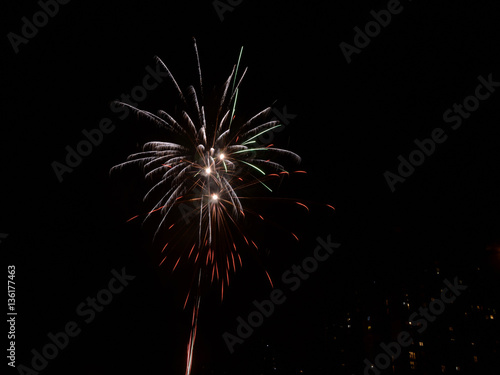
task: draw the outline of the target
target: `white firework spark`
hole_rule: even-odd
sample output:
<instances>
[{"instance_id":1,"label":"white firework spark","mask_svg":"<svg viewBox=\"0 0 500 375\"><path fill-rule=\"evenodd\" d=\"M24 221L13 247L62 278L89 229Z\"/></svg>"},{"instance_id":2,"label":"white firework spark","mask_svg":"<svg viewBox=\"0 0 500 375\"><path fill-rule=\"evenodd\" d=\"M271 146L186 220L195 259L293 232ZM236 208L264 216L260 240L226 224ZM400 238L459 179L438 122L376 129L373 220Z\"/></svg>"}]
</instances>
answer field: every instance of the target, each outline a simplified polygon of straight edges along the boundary
<instances>
[{"instance_id":1,"label":"white firework spark","mask_svg":"<svg viewBox=\"0 0 500 375\"><path fill-rule=\"evenodd\" d=\"M197 237L179 253L174 255L174 271L181 260L193 265L194 296L193 318L187 356L186 375L191 373L193 352L201 295L201 284L203 279L210 279L210 284L217 281L221 286L221 299L224 294L224 285L229 286L229 274L236 271L237 264L243 265L233 234L238 232L248 245L258 247L255 243L247 238L237 224L249 211L242 203L242 194L251 186L258 184L270 190L264 181L288 174L281 162L270 160L276 158L284 158L299 163L301 157L290 151L257 143L260 136L281 126L278 120L266 120L272 110L268 107L244 122L235 121L235 114L240 86L247 69L238 78L238 73L243 47L240 52L238 60L224 84L213 119L207 119L204 102L203 85L198 51L194 40L199 83L198 90L191 86L186 89L186 96L164 63L157 57L157 62L165 71L176 90L184 108L177 118L160 109L156 114L120 102L116 103L129 108L141 118L147 119L166 131L172 141L154 141L144 144L142 152L130 155L126 161L113 167L110 172L133 166L142 166L146 180L153 181L153 185L143 198L147 202L153 201L154 206L146 216L145 221L156 215L160 215L159 223L153 238L176 225L174 208L185 202L195 203ZM169 254L167 243L161 252L167 252L160 264L161 266ZM191 288L185 300L184 308L191 293Z\"/></svg>"}]
</instances>

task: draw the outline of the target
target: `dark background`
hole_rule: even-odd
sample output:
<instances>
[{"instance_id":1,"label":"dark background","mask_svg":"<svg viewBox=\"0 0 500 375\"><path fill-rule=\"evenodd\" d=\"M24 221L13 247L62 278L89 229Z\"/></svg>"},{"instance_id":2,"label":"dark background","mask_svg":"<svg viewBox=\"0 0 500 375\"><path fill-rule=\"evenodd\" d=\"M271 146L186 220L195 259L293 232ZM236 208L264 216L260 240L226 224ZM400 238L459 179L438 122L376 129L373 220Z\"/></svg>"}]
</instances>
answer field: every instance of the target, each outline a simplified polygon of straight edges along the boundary
<instances>
[{"instance_id":1,"label":"dark background","mask_svg":"<svg viewBox=\"0 0 500 375\"><path fill-rule=\"evenodd\" d=\"M241 88L238 110L248 116L271 104L297 115L275 141L301 155L306 176L293 176L277 194L316 202L310 212L277 206L277 219L300 235L299 245L287 239L286 231L260 232L262 265L271 273L277 287L285 288L279 280L283 272L313 252L317 237L330 237L343 245L323 264L247 341L230 356L222 338L223 331L235 332L237 316L247 317L253 300L268 298L271 290L260 263L248 259L221 304L213 291L202 303L193 374L217 373L256 374L271 350L283 368L309 367L309 373L318 373L337 358L324 350L323 324L335 322L350 306L350 294L375 280L394 289L411 283L424 269L438 263L449 269L450 279L472 264L484 262L487 246L500 241L498 178L499 91L491 95L455 132L442 119L443 112L475 91L479 74L500 81L498 42L499 5L493 2L439 1L402 1L403 9L348 65L338 45L343 41L353 45L354 28L371 20L370 10L386 9L387 1L326 2L244 1L220 20L211 2L132 1L72 2L61 6L58 14L15 54L6 36L9 31L20 35L22 16L30 18L40 7L34 2L9 2L3 27L3 121L1 141L2 190L0 232L9 234L0 244L9 264L16 264L17 304L17 362L30 366L32 348L40 350L48 342L47 333L62 330L67 321L76 320L83 330L41 373L104 374L183 373L191 310L182 311L184 288L157 268L156 251L138 222L124 223L128 218L147 209L139 204L143 186L135 178L109 178L108 171L153 135L150 125L131 117L121 122L108 104L141 83L147 65L154 67L154 55L161 57L183 88L197 82L192 36L196 36L207 93L224 82L244 45L242 65L250 67ZM382 173L397 170L397 155L409 156L415 138L428 138L435 127L442 127L450 137L392 193ZM64 162L66 145L74 146L83 139L82 130L96 128L103 117L111 118L116 127L60 184L50 164L54 161ZM87 326L76 313L76 306L108 285L112 270L124 268L136 278ZM140 107L150 110L165 108L173 87L166 82L148 95ZM327 203L336 206L335 214L321 207ZM362 363L352 371L362 372Z\"/></svg>"}]
</instances>

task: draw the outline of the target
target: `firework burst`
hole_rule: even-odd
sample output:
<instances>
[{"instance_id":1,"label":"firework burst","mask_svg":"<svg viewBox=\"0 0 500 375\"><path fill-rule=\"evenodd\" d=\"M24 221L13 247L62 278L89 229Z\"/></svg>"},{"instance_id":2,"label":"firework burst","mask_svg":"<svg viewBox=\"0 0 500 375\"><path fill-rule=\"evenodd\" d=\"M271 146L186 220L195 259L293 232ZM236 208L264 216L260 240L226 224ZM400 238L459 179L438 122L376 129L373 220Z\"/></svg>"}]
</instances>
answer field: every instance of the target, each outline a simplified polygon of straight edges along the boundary
<instances>
[{"instance_id":1,"label":"firework burst","mask_svg":"<svg viewBox=\"0 0 500 375\"><path fill-rule=\"evenodd\" d=\"M118 104L129 108L140 117L152 122L167 132L169 141L155 141L144 144L142 152L130 155L125 162L113 167L110 172L133 166L142 166L146 179L152 182L152 186L144 197L144 202L152 202L152 209L145 215L144 222L154 218L158 223L152 241L160 237L168 238L162 245L160 267L170 264L173 272L181 263L192 269L192 281L184 303L184 309L191 298L193 306L191 331L187 351L186 375L191 373L194 344L203 285L219 284L222 299L225 289L230 285L230 275L243 265L238 245L240 241L248 247L257 249L257 244L244 234L239 224L248 214L263 218L242 204L251 186L259 185L266 189L271 190L266 181L273 179L279 179L288 174L280 160L290 160L298 164L301 158L293 152L257 143L260 136L282 125L276 120L267 121L271 108L266 108L245 121L239 121L235 114L240 86L247 69L238 75L243 48L217 99L217 105L209 110L205 107L202 78L198 51L194 40L198 77L198 90L190 85L184 93L165 64L157 57L157 62L165 71L176 90L183 109L175 117L161 110L154 114L122 102ZM183 226L178 219L179 206L190 207L189 216L197 219ZM172 239L176 234L183 237L182 246L172 246ZM189 244L186 239L186 234L195 231ZM175 227L183 227L176 232ZM213 113L209 118L206 112Z\"/></svg>"}]
</instances>

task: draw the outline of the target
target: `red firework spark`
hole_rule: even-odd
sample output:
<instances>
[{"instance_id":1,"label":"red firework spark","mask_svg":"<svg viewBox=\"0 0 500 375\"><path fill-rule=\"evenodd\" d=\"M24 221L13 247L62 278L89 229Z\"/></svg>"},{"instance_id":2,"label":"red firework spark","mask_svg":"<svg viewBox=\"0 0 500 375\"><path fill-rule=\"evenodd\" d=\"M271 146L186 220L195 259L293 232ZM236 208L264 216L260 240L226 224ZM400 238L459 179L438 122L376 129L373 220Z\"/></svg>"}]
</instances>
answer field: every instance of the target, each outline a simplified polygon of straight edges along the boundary
<instances>
[{"instance_id":1,"label":"red firework spark","mask_svg":"<svg viewBox=\"0 0 500 375\"><path fill-rule=\"evenodd\" d=\"M265 181L290 175L281 164L270 159L277 157L284 157L300 163L300 157L291 151L276 148L271 144L263 146L256 144L260 136L281 126L277 120L267 121L271 108L266 108L237 127L235 113L239 88L247 69L238 77L242 48L237 63L224 84L214 119L207 121L198 51L194 40L198 73L199 89L189 86L185 95L164 63L157 57L157 62L165 71L176 90L184 108L176 118L161 110L154 114L121 102L115 103L129 108L132 112L165 130L175 142L165 141L154 141L146 143L141 152L130 155L125 162L112 168L111 172L132 166L142 166L146 178L154 184L144 197L145 202L154 202L154 206L145 217L144 222L156 216L159 222L153 240L160 234L172 229L179 220L176 213L181 205L187 205L191 208L189 214L196 217L196 223L179 229L178 235L186 237L187 229L197 230L192 242L184 241L185 245L179 252L168 246L175 234L163 245L161 253L166 252L159 265L165 265L168 258L173 264L172 273L181 262L192 269L193 283L187 294L184 304L185 308L191 295L194 299L191 331L187 351L186 375L191 373L194 346L203 280L210 280L208 284L219 283L222 299L224 295L224 286L229 286L230 274L236 271L238 262L241 268L242 260L236 243L238 237L244 240L248 247L258 248L254 241L250 240L243 234L239 223L247 213L263 218L244 207L241 202L248 187L259 184L271 191ZM272 287L272 280L266 270L267 277ZM308 209L304 204L295 202Z\"/></svg>"}]
</instances>

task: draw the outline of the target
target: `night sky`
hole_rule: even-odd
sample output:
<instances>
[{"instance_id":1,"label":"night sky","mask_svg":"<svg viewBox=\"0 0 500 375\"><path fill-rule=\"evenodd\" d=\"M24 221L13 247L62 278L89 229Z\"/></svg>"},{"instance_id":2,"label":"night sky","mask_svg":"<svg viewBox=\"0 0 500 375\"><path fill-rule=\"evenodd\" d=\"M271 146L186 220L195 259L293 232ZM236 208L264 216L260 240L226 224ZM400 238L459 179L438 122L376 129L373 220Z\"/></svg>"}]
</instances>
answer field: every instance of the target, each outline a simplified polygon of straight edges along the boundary
<instances>
[{"instance_id":1,"label":"night sky","mask_svg":"<svg viewBox=\"0 0 500 375\"><path fill-rule=\"evenodd\" d=\"M16 268L16 363L31 367L32 349L41 350L49 341L48 334L62 331L68 322L76 322L81 331L40 373L87 375L114 374L183 374L191 310L182 311L186 284L157 265L159 247L151 245L150 233L137 222L125 220L148 209L140 201L146 190L140 174L131 172L109 177L109 169L161 133L133 115L121 120L108 104L142 83L148 66L155 70L155 56L160 56L183 89L198 82L192 37L196 37L207 98L221 88L244 46L241 67L249 67L238 97L237 114L246 119L267 106L288 112L290 121L272 142L302 156L300 169L308 172L291 176L273 194L259 189L259 196L289 197L311 202L309 214L298 206L247 201L248 205L276 219L285 229L277 230L248 223L246 229L260 244L258 256L245 255L244 269L236 275L222 303L215 289L202 300L193 374L257 374L266 355L276 356L284 374L309 365L309 374L321 374L327 363L336 360L323 350L323 325L335 323L351 306L351 293L375 281L395 290L417 278L425 268L439 263L453 278L469 265L484 262L486 246L500 242L499 146L500 61L498 24L500 5L493 2L440 1L371 1L331 2L249 1L217 2L114 1L68 2L32 37L14 47L8 36L10 32L22 36L23 17L29 20L42 8L35 2L9 2L3 26L3 121L0 152L2 173L0 231L0 250ZM251 301L268 299L272 291L264 271L268 269L277 287L286 292L286 301L231 355L222 338L224 332L235 333L238 315L246 318L254 308ZM341 246L294 292L280 279L284 272L313 253L318 239L329 237ZM105 118L112 120L112 129L60 182L53 169L53 161L65 163L67 146L74 147ZM136 277L88 323L77 311L79 305L108 286L114 268L119 274L124 266L127 274ZM430 138L441 127L443 141L391 190L384 173L398 174L399 155L406 160L418 147L415 142ZM151 111L172 109L173 87L166 79L137 106ZM390 21L361 48L356 48L356 26L363 30L379 11L393 9ZM458 124L454 104L470 108ZM214 4L226 4L231 10L217 12ZM298 243L289 236L290 229L301 238ZM344 53L340 45L350 44L351 53ZM334 205L335 213L324 205Z\"/></svg>"}]
</instances>

